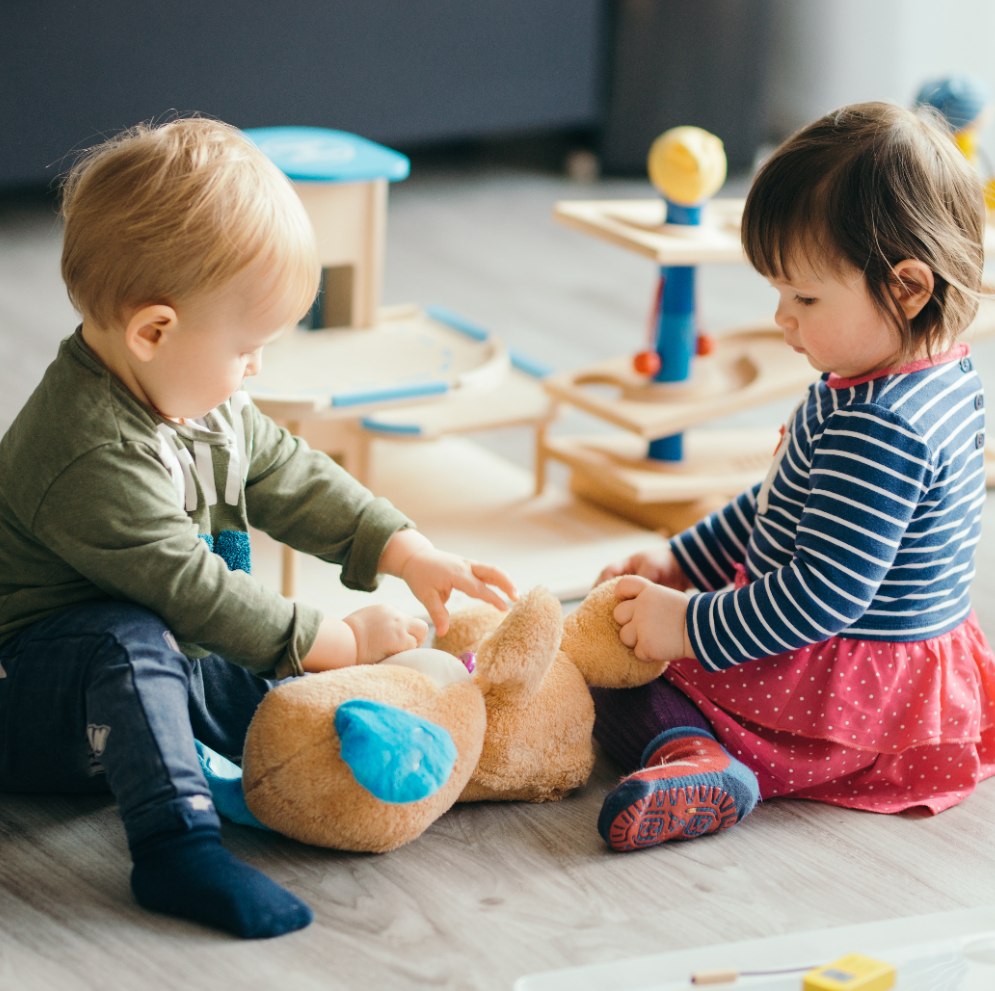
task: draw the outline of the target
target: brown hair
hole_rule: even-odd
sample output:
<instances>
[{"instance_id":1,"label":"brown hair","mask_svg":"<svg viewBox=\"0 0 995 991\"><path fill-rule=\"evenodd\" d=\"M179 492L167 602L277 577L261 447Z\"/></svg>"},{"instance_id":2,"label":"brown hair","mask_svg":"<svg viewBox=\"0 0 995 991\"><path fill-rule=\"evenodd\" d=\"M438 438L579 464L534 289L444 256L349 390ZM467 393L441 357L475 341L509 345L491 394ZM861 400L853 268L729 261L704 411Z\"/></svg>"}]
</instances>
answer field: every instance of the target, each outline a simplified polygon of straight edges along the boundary
<instances>
[{"instance_id":1,"label":"brown hair","mask_svg":"<svg viewBox=\"0 0 995 991\"><path fill-rule=\"evenodd\" d=\"M902 358L906 360L925 345L927 355L950 343L967 327L977 310L982 271L985 216L982 188L976 173L938 122L885 102L846 106L817 120L784 142L758 172L746 201L741 235L746 255L755 269L767 278L791 278L788 267L803 258L817 273L853 267L863 274L870 297L900 333ZM915 259L927 264L934 274L935 287L923 310L910 321L897 304L899 287L891 269L904 259Z\"/></svg>"},{"instance_id":2,"label":"brown hair","mask_svg":"<svg viewBox=\"0 0 995 991\"><path fill-rule=\"evenodd\" d=\"M208 118L177 119L160 126L139 125L82 154L62 186L62 211L65 221L62 273L73 307L104 329L119 321L125 309L152 303L178 304L226 284L254 260L270 255L281 267L304 315L318 290L319 266L313 229L289 180L236 128Z\"/></svg>"}]
</instances>

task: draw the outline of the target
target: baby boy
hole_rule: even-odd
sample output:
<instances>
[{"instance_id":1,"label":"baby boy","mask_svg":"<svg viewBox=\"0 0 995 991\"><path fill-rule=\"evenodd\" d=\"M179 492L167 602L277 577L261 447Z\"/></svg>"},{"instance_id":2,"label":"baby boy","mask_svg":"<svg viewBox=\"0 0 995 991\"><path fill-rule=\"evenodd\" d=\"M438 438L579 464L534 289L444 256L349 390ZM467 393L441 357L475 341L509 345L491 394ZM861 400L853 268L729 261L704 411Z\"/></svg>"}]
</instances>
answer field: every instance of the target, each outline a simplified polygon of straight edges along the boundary
<instances>
[{"instance_id":1,"label":"baby boy","mask_svg":"<svg viewBox=\"0 0 995 991\"><path fill-rule=\"evenodd\" d=\"M237 758L255 708L275 680L384 658L425 640L427 625L384 605L365 607L340 620L281 597L251 579L248 527L254 525L293 547L342 566L342 581L352 589L373 590L380 572L403 578L443 634L449 624L445 605L453 588L501 606L493 584L514 598L513 584L501 570L437 551L402 514L259 412L241 389L243 379L260 371L263 347L299 321L315 297L319 270L313 230L288 180L235 129L211 120L191 119L134 129L94 149L75 167L64 188L63 278L83 323L66 342L0 445L0 791L113 794L119 804L134 865L131 885L139 904L251 937L275 936L307 925L312 916L305 903L222 848L218 820L193 741Z\"/></svg>"}]
</instances>

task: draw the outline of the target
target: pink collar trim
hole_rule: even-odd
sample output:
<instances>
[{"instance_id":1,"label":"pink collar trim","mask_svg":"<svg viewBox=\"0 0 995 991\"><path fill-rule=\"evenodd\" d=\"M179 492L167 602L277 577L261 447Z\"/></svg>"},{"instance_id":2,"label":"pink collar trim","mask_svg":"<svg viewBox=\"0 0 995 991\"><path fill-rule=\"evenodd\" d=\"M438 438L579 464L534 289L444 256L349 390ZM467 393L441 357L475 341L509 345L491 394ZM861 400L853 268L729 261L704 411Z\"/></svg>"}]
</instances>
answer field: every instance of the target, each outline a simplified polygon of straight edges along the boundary
<instances>
[{"instance_id":1,"label":"pink collar trim","mask_svg":"<svg viewBox=\"0 0 995 991\"><path fill-rule=\"evenodd\" d=\"M950 350L939 355L911 362L896 368L887 368L858 377L852 378L840 378L833 373L829 373L826 383L829 388L838 390L850 388L884 376L896 374L908 374L949 362L958 360L970 354L970 344L960 343Z\"/></svg>"}]
</instances>

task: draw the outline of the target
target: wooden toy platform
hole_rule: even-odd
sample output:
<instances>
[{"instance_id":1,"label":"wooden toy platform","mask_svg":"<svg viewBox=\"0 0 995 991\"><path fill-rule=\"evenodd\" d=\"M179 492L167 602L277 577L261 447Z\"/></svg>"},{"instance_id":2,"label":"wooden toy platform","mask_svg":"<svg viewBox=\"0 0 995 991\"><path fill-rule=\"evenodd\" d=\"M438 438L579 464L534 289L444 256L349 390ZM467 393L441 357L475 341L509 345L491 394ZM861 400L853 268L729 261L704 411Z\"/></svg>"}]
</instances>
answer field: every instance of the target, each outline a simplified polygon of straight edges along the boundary
<instances>
[{"instance_id":1,"label":"wooden toy platform","mask_svg":"<svg viewBox=\"0 0 995 991\"><path fill-rule=\"evenodd\" d=\"M502 384L512 364L508 351L501 339L465 321L461 328L434 318L414 305L382 309L374 327L359 329L296 330L268 345L261 373L248 382L247 388L254 401L270 415L293 419L355 419L386 407L438 401L458 394L496 389Z\"/></svg>"},{"instance_id":2,"label":"wooden toy platform","mask_svg":"<svg viewBox=\"0 0 995 991\"><path fill-rule=\"evenodd\" d=\"M633 370L631 356L619 357L574 371L554 374L544 380L545 389L553 398L569 403L648 440L675 434L702 422L786 396L800 393L818 376L805 359L784 345L781 330L766 327L742 330L719 337L713 354L695 359L691 380L684 383L653 383ZM614 387L615 395L605 395L604 386Z\"/></svg>"},{"instance_id":3,"label":"wooden toy platform","mask_svg":"<svg viewBox=\"0 0 995 991\"><path fill-rule=\"evenodd\" d=\"M740 242L740 226L745 199L713 199L705 206L701 226L668 225L664 221L666 209L662 197L650 200L560 201L554 206L554 218L566 226L609 242L652 259L662 265L695 265L705 263L744 263L745 259Z\"/></svg>"},{"instance_id":4,"label":"wooden toy platform","mask_svg":"<svg viewBox=\"0 0 995 991\"><path fill-rule=\"evenodd\" d=\"M739 237L745 198L716 198L705 204L701 225L692 227L665 223L666 210L663 198L645 200L561 201L554 205L553 217L566 226L650 258L662 265L695 265L709 263L746 263ZM995 225L987 224L983 249L988 257L995 255Z\"/></svg>"}]
</instances>

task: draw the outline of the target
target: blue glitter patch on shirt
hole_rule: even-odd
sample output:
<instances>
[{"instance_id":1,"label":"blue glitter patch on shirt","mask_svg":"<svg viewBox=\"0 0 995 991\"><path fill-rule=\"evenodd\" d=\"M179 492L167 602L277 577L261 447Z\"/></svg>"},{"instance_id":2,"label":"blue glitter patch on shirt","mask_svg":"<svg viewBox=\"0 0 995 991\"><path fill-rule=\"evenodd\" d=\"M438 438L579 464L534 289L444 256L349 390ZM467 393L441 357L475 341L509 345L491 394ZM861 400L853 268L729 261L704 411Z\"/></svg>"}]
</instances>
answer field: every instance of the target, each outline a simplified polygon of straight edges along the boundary
<instances>
[{"instance_id":1,"label":"blue glitter patch on shirt","mask_svg":"<svg viewBox=\"0 0 995 991\"><path fill-rule=\"evenodd\" d=\"M247 574L251 574L251 548L249 535L241 531L223 530L217 536L214 542L214 551L224 559L230 571L241 570Z\"/></svg>"}]
</instances>

